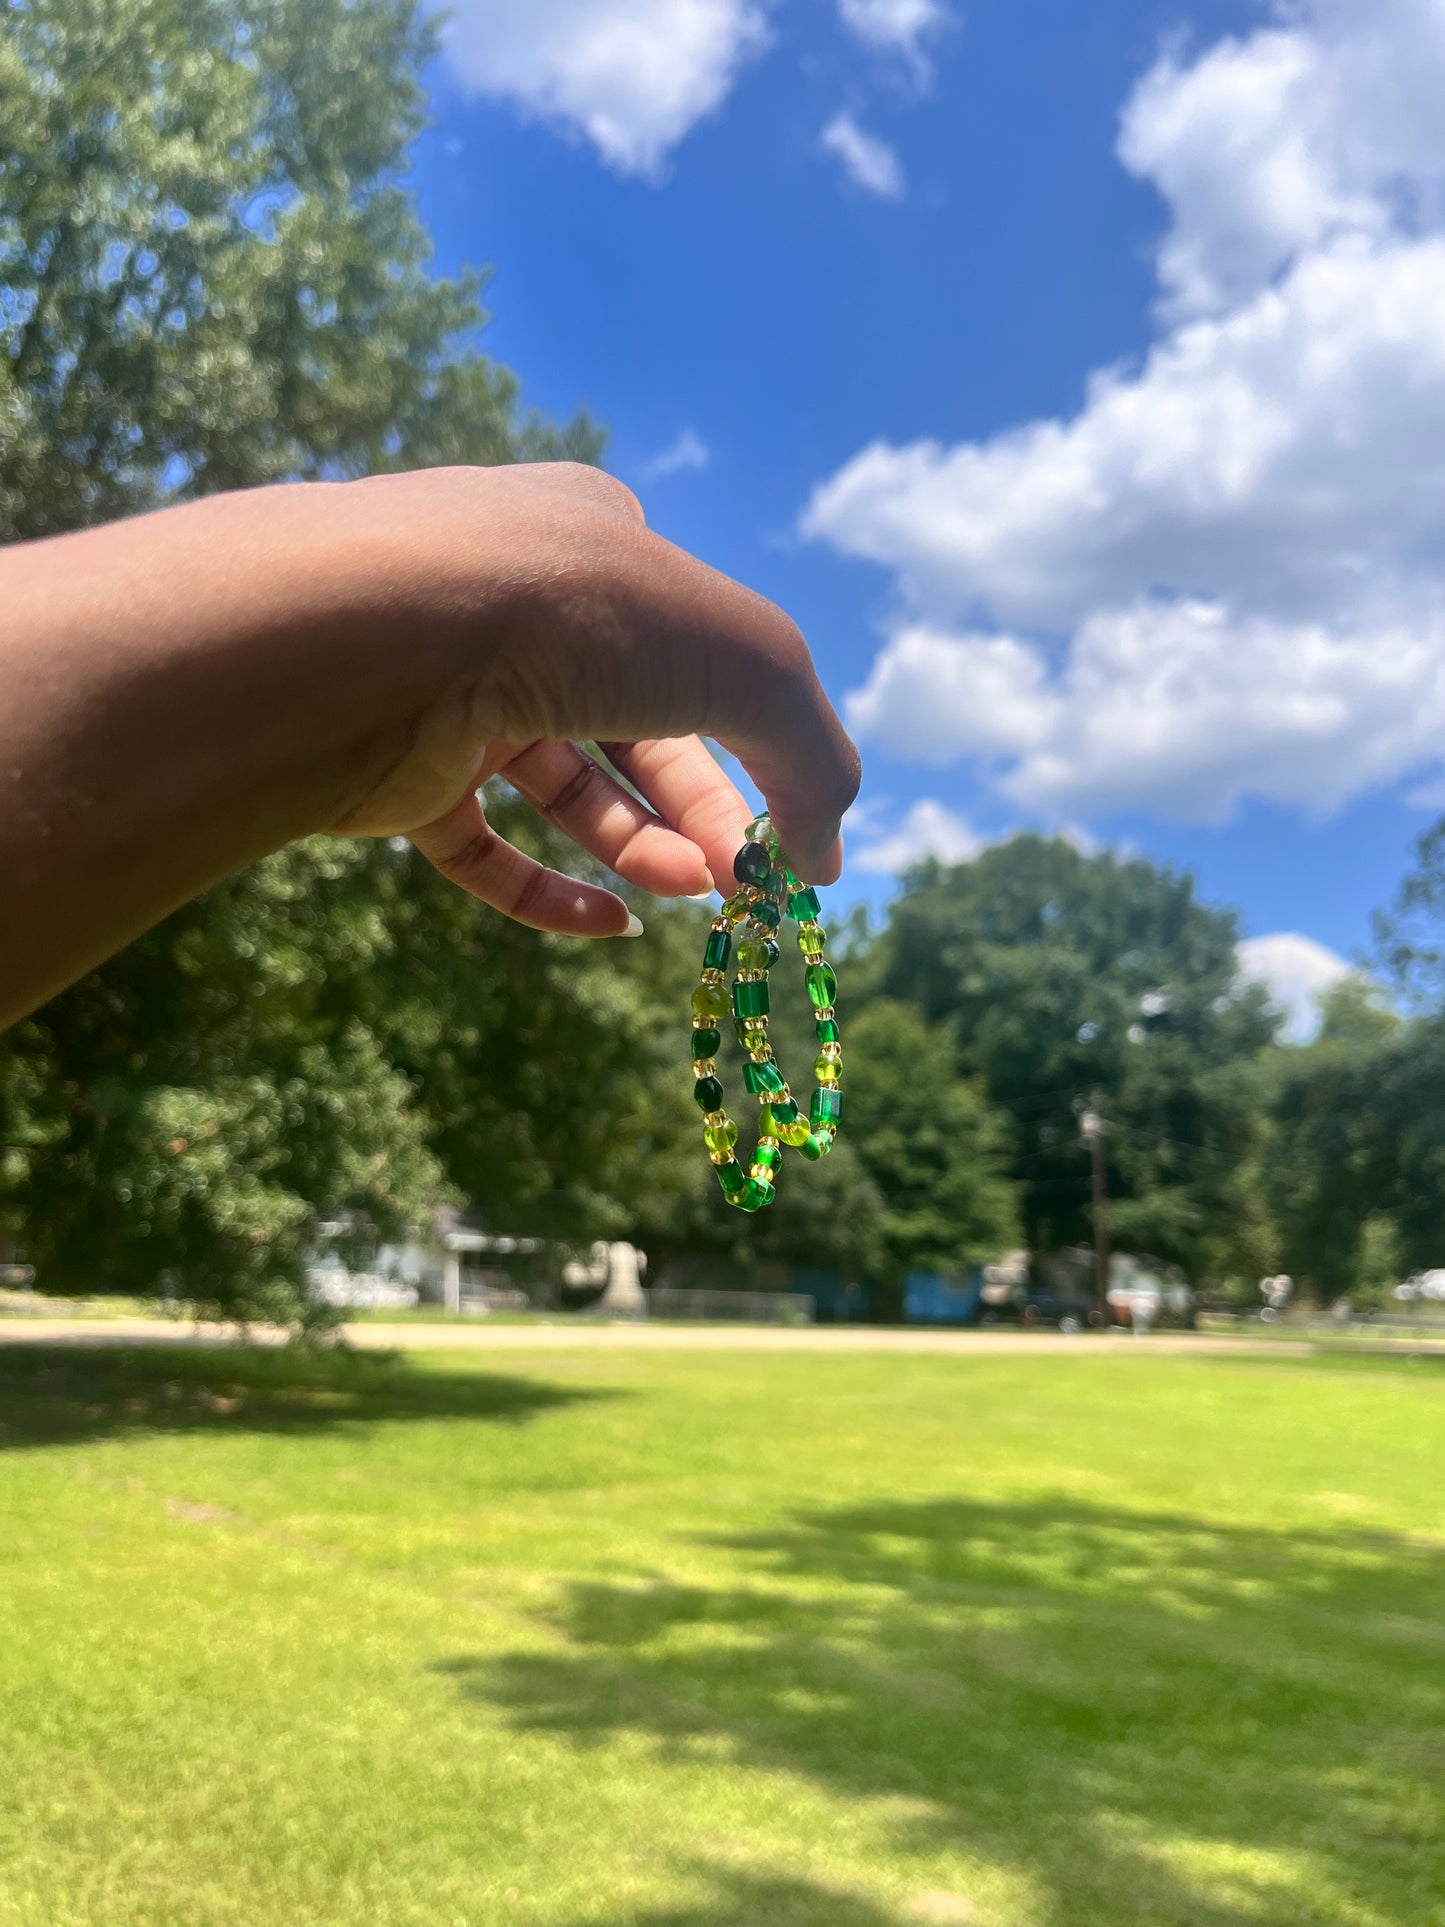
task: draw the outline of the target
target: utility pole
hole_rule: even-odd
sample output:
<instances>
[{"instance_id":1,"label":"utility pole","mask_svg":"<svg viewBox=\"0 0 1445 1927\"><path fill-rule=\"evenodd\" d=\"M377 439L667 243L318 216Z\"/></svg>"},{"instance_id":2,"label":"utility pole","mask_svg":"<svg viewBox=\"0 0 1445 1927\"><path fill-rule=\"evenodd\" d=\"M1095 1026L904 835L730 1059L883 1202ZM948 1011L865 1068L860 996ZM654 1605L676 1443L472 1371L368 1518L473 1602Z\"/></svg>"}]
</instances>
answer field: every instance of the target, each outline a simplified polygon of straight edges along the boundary
<instances>
[{"instance_id":1,"label":"utility pole","mask_svg":"<svg viewBox=\"0 0 1445 1927\"><path fill-rule=\"evenodd\" d=\"M1111 1321L1111 1309L1108 1299L1108 1290L1111 1250L1108 1212L1107 1169L1105 1141L1107 1126L1102 1114L1100 1093L1097 1089L1092 1093L1089 1107L1082 1114L1080 1120L1081 1133L1091 1150L1092 1180L1092 1215L1094 1236L1096 1300L1101 1319L1101 1329L1107 1330Z\"/></svg>"}]
</instances>

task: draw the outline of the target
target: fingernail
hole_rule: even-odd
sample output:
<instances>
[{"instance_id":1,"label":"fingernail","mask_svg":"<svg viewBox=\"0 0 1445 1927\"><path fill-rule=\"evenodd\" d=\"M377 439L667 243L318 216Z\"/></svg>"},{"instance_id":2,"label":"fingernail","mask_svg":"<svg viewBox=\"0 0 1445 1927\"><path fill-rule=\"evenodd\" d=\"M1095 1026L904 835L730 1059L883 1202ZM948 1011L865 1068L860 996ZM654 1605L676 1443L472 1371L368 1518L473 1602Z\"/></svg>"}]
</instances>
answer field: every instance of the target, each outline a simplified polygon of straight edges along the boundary
<instances>
[{"instance_id":1,"label":"fingernail","mask_svg":"<svg viewBox=\"0 0 1445 1927\"><path fill-rule=\"evenodd\" d=\"M629 938L640 937L644 932L644 926L640 919L633 913L629 912L627 927L619 935Z\"/></svg>"},{"instance_id":2,"label":"fingernail","mask_svg":"<svg viewBox=\"0 0 1445 1927\"><path fill-rule=\"evenodd\" d=\"M707 879L706 888L700 892L689 894L688 900L699 902L707 902L715 892L716 886L710 869L705 869L704 874Z\"/></svg>"}]
</instances>

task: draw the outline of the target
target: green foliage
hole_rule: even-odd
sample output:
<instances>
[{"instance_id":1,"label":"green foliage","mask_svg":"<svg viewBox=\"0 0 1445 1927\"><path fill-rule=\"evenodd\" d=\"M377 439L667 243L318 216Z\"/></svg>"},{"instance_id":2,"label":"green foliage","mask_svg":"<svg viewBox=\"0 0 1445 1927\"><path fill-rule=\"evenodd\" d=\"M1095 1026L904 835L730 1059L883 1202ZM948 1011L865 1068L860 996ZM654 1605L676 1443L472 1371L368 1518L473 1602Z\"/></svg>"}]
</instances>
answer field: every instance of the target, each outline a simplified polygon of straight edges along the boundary
<instances>
[{"instance_id":1,"label":"green foliage","mask_svg":"<svg viewBox=\"0 0 1445 1927\"><path fill-rule=\"evenodd\" d=\"M870 964L881 991L913 1002L927 1021L952 1027L963 1069L982 1078L990 1100L1011 1119L1011 1174L1020 1185L1025 1241L1035 1252L1090 1239L1089 1162L1079 1132L1079 1111L1097 1096L1110 1125L1110 1175L1119 1230L1135 1247L1182 1264L1196 1277L1221 1275L1256 1254L1259 1212L1249 1195L1248 1168L1263 1127L1255 1064L1274 1032L1261 991L1236 979L1236 919L1196 901L1191 880L1137 859L1084 855L1062 840L1020 835L951 870L929 864L913 874Z\"/></svg>"},{"instance_id":2,"label":"green foliage","mask_svg":"<svg viewBox=\"0 0 1445 1927\"><path fill-rule=\"evenodd\" d=\"M515 421L516 381L469 345L482 321L479 275L438 282L426 273L429 244L403 183L406 150L424 118L419 70L434 49L436 27L412 0L33 0L8 10L0 55L0 538L50 533L151 506L182 486L190 494L305 476L354 474L447 461L498 462L536 451L596 457L597 432L582 418L563 434Z\"/></svg>"},{"instance_id":3,"label":"green foliage","mask_svg":"<svg viewBox=\"0 0 1445 1927\"><path fill-rule=\"evenodd\" d=\"M954 1037L945 1025L930 1026L910 1006L888 999L871 1002L847 1027L847 1138L881 1195L880 1239L884 1267L893 1282L910 1266L954 1272L996 1258L1019 1241L1016 1188L1007 1175L1008 1122L990 1108L978 1081L960 1074Z\"/></svg>"}]
</instances>

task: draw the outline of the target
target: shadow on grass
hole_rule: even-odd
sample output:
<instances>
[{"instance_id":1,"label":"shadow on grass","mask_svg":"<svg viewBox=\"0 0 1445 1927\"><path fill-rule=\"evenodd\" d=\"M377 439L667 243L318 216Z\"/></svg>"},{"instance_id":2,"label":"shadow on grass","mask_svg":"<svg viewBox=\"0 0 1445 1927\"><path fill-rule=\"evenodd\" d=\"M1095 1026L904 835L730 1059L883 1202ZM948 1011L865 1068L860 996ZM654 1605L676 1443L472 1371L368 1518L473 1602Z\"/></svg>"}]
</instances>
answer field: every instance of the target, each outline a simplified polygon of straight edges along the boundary
<instances>
[{"instance_id":1,"label":"shadow on grass","mask_svg":"<svg viewBox=\"0 0 1445 1927\"><path fill-rule=\"evenodd\" d=\"M437 1371L416 1366L403 1355L286 1348L84 1347L68 1345L0 1347L0 1450L86 1441L137 1431L255 1431L302 1434L344 1426L406 1421L462 1420L519 1423L568 1404L614 1395L603 1390L557 1386L508 1374Z\"/></svg>"},{"instance_id":2,"label":"shadow on grass","mask_svg":"<svg viewBox=\"0 0 1445 1927\"><path fill-rule=\"evenodd\" d=\"M859 1821L904 1868L916 1856L923 1887L932 1856L952 1848L986 1862L1035 1895L1029 1918L1053 1927L1115 1927L1121 1920L1179 1927L1445 1922L1445 1748L1445 1555L1438 1546L1358 1530L1264 1529L1059 1500L1018 1503L961 1499L809 1512L770 1532L717 1543L743 1570L738 1583L718 1588L654 1581L577 1585L561 1604L558 1626L570 1650L448 1661L462 1692L504 1710L517 1727L565 1737L584 1750L623 1732L648 1734L662 1762L715 1761L787 1770L866 1805ZM645 1917L652 1927L720 1927L849 1919L826 1895L803 1888L760 1911L731 1896L723 1875L716 1905Z\"/></svg>"}]
</instances>

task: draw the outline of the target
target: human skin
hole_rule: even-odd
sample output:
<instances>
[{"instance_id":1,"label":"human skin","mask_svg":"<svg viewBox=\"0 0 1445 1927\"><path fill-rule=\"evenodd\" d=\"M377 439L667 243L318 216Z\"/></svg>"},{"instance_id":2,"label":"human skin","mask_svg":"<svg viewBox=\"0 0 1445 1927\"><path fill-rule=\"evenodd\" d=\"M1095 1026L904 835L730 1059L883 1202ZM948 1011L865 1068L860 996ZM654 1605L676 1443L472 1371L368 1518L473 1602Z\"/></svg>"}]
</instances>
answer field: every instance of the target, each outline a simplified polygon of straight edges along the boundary
<instances>
[{"instance_id":1,"label":"human skin","mask_svg":"<svg viewBox=\"0 0 1445 1927\"><path fill-rule=\"evenodd\" d=\"M630 915L617 895L538 865L490 831L475 790L500 773L546 817L629 882L658 895L695 894L727 878L751 810L700 740L707 735L734 753L759 786L798 872L827 884L841 871L840 819L857 790L858 756L823 693L800 633L779 609L648 531L634 496L599 470L553 464L435 470L345 483L292 485L218 496L92 530L0 549L0 1025L26 1014L212 882L301 835L325 829L360 836L406 835L456 885L525 924L584 937L624 935ZM575 746L596 741L645 804Z\"/></svg>"}]
</instances>

